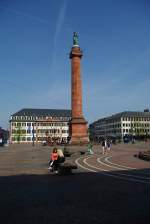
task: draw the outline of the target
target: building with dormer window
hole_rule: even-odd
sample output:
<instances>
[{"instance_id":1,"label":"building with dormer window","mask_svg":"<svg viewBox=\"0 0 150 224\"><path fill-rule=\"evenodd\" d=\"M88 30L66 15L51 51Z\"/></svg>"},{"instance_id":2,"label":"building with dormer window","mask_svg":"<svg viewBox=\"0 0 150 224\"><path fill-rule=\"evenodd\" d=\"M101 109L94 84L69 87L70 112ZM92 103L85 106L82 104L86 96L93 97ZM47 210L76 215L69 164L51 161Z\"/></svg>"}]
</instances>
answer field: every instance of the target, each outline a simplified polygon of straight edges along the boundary
<instances>
[{"instance_id":1,"label":"building with dormer window","mask_svg":"<svg viewBox=\"0 0 150 224\"><path fill-rule=\"evenodd\" d=\"M53 109L23 109L11 115L10 124L10 142L13 143L31 143L35 142L37 143L46 141L50 143L56 142L57 143L67 143L70 137L70 130L71 110Z\"/></svg>"},{"instance_id":2,"label":"building with dormer window","mask_svg":"<svg viewBox=\"0 0 150 224\"><path fill-rule=\"evenodd\" d=\"M97 140L104 138L110 137L111 138L119 138L123 139L125 135L126 136L129 136L137 138L144 137L150 137L150 114L149 110L145 110L144 112L138 112L128 111L115 114L111 116L99 119L91 124L90 123L89 129L91 138Z\"/></svg>"}]
</instances>

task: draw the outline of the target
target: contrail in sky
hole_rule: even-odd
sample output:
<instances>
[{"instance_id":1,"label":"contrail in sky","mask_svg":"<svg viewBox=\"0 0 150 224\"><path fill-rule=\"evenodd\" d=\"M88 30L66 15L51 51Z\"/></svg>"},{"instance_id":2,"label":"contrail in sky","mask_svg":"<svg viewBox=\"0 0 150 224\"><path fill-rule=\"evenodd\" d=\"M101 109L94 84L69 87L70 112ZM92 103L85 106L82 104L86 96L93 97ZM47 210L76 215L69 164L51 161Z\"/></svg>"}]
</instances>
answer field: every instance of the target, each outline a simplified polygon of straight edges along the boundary
<instances>
[{"instance_id":1,"label":"contrail in sky","mask_svg":"<svg viewBox=\"0 0 150 224\"><path fill-rule=\"evenodd\" d=\"M61 8L60 7L60 11L57 19L56 25L56 29L54 37L54 46L56 46L57 40L61 31L62 25L63 25L66 13L67 4L67 0L66 2L65 0Z\"/></svg>"},{"instance_id":2,"label":"contrail in sky","mask_svg":"<svg viewBox=\"0 0 150 224\"><path fill-rule=\"evenodd\" d=\"M34 16L31 15L23 12L22 11L18 11L18 10L6 7L2 6L0 6L0 8L12 13L17 14L15 15L23 16L27 18L31 19L38 22L44 23L48 23L48 21L44 19Z\"/></svg>"},{"instance_id":3,"label":"contrail in sky","mask_svg":"<svg viewBox=\"0 0 150 224\"><path fill-rule=\"evenodd\" d=\"M64 0L63 4L60 9L56 23L56 28L54 36L54 46L53 55L51 63L51 71L52 71L54 66L56 57L57 45L58 40L61 30L62 27L64 22L66 13L67 5L67 0Z\"/></svg>"}]
</instances>

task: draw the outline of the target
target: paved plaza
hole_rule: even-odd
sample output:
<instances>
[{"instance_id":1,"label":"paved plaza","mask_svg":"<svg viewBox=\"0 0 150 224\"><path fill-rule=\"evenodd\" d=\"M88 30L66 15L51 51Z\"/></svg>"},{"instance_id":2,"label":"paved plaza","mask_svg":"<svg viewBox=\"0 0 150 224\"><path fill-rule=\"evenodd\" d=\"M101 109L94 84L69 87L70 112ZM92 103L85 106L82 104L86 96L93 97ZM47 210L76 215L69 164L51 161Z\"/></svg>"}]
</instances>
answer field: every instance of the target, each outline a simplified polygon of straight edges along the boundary
<instances>
[{"instance_id":1,"label":"paved plaza","mask_svg":"<svg viewBox=\"0 0 150 224\"><path fill-rule=\"evenodd\" d=\"M14 224L19 223L25 224L32 223L40 224L53 223L90 223L114 224L119 223L138 224L149 223L150 217L149 201L150 195L150 162L138 159L135 155L140 151L148 150L150 147L150 143L138 143L134 144L121 144L113 145L110 152L109 150L103 156L101 146L97 145L94 146L94 155L87 154L81 155L80 151L86 151L86 147L68 147L73 154L66 159L77 164L78 169L74 171L72 175L67 175L61 176L48 173L48 167L49 157L52 147L37 145L23 145L19 144L6 147L0 147L0 211L1 223L7 224L8 223Z\"/></svg>"}]
</instances>

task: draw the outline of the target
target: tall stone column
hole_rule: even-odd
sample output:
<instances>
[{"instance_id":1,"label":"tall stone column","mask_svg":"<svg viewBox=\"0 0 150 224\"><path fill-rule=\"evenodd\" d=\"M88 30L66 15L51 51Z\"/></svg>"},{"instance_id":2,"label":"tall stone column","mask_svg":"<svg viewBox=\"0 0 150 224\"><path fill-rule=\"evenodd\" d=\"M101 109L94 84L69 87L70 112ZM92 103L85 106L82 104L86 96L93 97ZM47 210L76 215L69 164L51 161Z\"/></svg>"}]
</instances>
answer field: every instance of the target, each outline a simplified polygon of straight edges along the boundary
<instances>
[{"instance_id":1,"label":"tall stone column","mask_svg":"<svg viewBox=\"0 0 150 224\"><path fill-rule=\"evenodd\" d=\"M71 144L86 144L89 140L87 130L87 122L84 118L82 108L82 84L80 66L80 62L83 54L78 44L78 38L77 33L74 33L73 40L73 46L70 53L71 65L71 107L72 111L71 130Z\"/></svg>"}]
</instances>

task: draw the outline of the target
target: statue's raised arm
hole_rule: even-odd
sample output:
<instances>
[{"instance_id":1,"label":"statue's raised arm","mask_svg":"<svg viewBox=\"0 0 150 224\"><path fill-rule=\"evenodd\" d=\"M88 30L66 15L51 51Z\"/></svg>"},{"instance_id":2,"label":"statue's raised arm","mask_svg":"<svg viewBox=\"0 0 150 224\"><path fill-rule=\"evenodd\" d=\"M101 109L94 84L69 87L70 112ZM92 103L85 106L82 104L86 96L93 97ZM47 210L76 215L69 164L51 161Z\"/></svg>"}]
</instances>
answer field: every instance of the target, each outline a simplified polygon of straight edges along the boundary
<instances>
[{"instance_id":1,"label":"statue's raised arm","mask_svg":"<svg viewBox=\"0 0 150 224\"><path fill-rule=\"evenodd\" d=\"M78 35L75 31L73 34L73 45L78 45L76 46L80 45L78 43Z\"/></svg>"}]
</instances>

